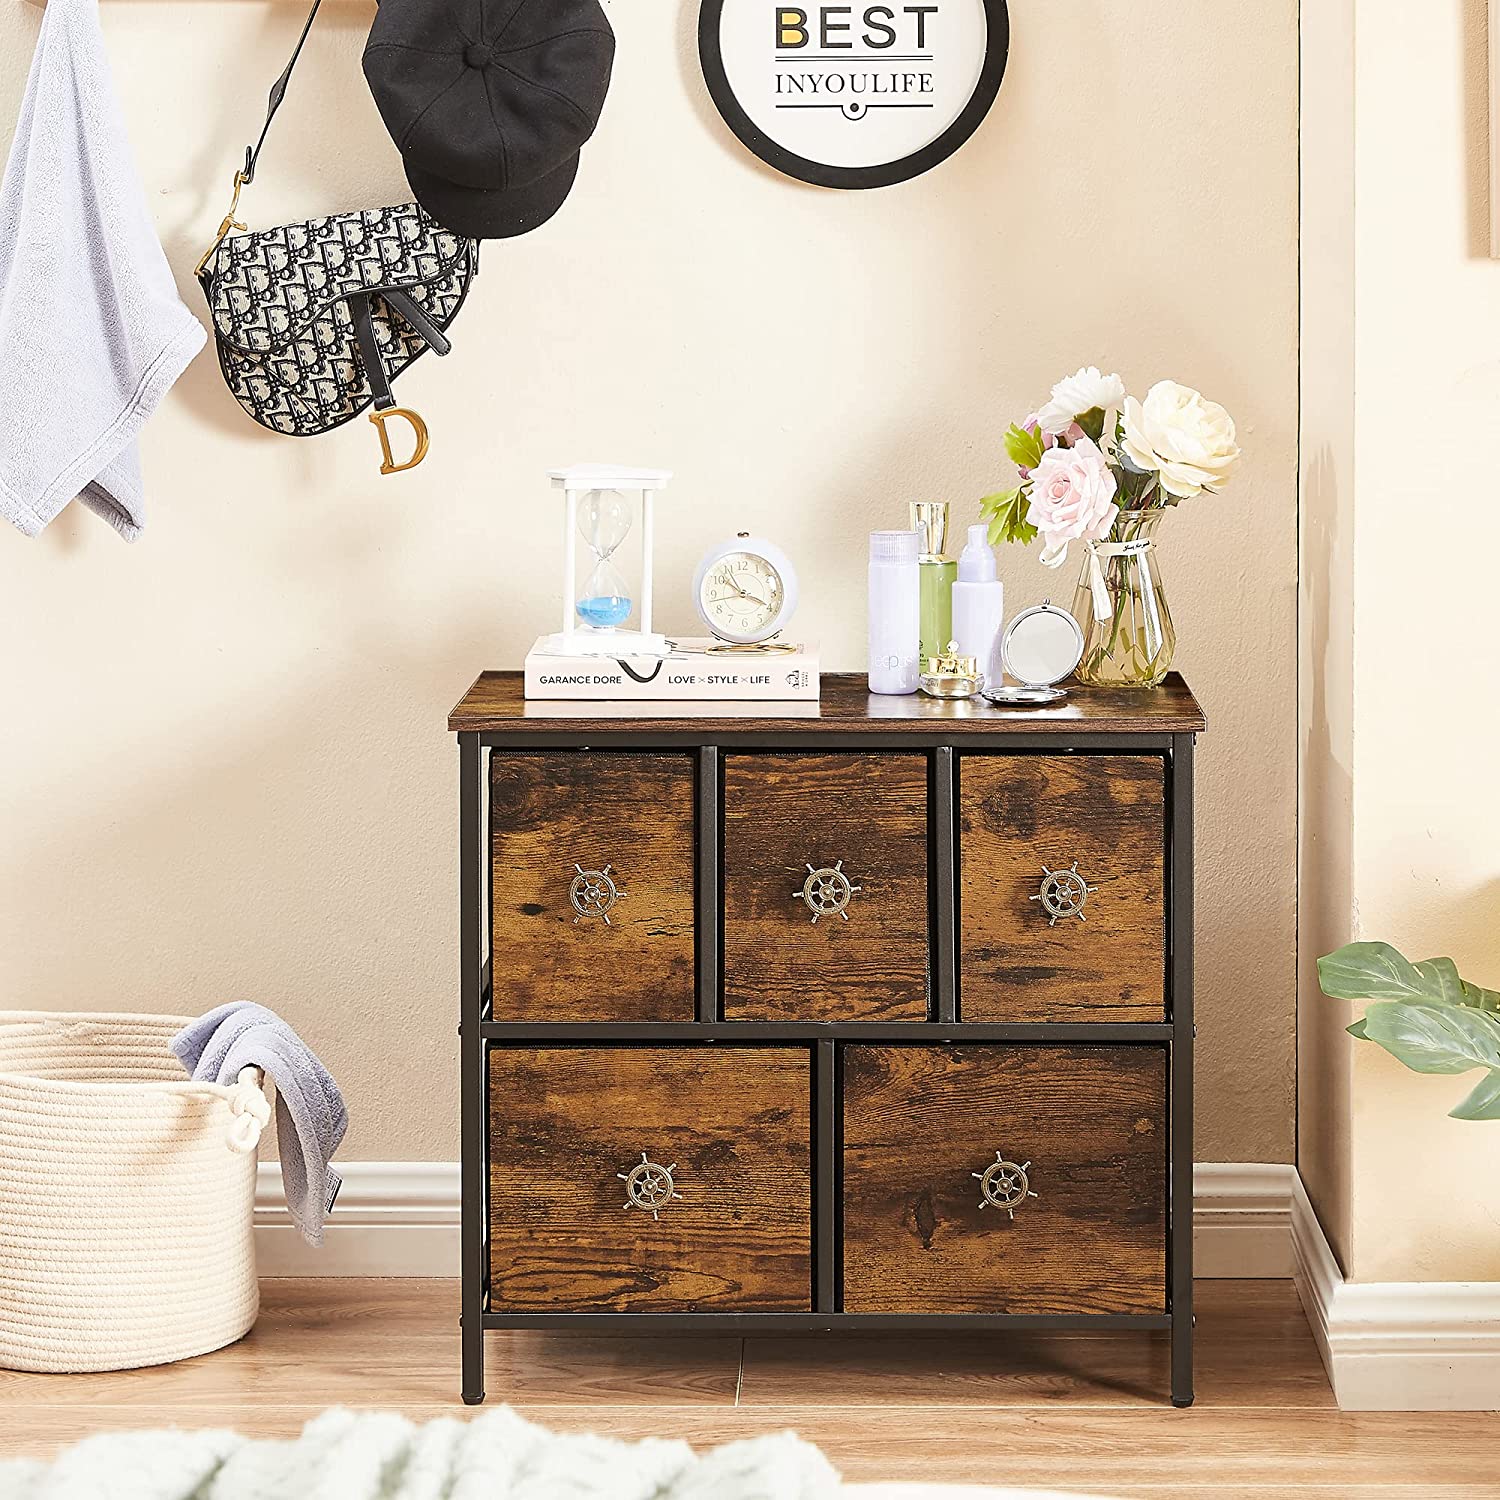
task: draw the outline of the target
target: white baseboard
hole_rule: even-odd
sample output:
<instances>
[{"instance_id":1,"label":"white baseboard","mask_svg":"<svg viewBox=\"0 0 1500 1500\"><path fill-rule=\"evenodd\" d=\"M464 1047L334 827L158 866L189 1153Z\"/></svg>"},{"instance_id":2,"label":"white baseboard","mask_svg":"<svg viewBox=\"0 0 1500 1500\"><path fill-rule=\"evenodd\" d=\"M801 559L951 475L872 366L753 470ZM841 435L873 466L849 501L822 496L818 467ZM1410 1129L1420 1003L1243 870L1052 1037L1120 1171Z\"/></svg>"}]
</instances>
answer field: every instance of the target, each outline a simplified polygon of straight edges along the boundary
<instances>
[{"instance_id":1,"label":"white baseboard","mask_svg":"<svg viewBox=\"0 0 1500 1500\"><path fill-rule=\"evenodd\" d=\"M1346 1283L1299 1178L1293 1187L1292 1230L1296 1286L1340 1407L1345 1410L1388 1411L1500 1410L1500 1283Z\"/></svg>"},{"instance_id":2,"label":"white baseboard","mask_svg":"<svg viewBox=\"0 0 1500 1500\"><path fill-rule=\"evenodd\" d=\"M1289 1164L1227 1163L1194 1165L1194 1275L1203 1279L1284 1279L1292 1276L1291 1213L1293 1188L1297 1180L1296 1169Z\"/></svg>"},{"instance_id":3,"label":"white baseboard","mask_svg":"<svg viewBox=\"0 0 1500 1500\"><path fill-rule=\"evenodd\" d=\"M405 1277L454 1277L459 1267L459 1167L457 1163L358 1163L340 1164L344 1182L320 1250L306 1246L292 1223L281 1192L280 1167L263 1162L258 1173L255 1224L260 1273L268 1277L366 1276ZM1212 1278L1283 1278L1291 1275L1291 1201L1295 1170L1286 1164L1199 1164L1194 1171L1196 1275Z\"/></svg>"},{"instance_id":4,"label":"white baseboard","mask_svg":"<svg viewBox=\"0 0 1500 1500\"><path fill-rule=\"evenodd\" d=\"M262 1162L257 1172L254 1238L261 1277L457 1277L459 1273L459 1163L339 1163L343 1184L326 1226L322 1248L308 1247L293 1223L284 1201L279 1164Z\"/></svg>"}]
</instances>

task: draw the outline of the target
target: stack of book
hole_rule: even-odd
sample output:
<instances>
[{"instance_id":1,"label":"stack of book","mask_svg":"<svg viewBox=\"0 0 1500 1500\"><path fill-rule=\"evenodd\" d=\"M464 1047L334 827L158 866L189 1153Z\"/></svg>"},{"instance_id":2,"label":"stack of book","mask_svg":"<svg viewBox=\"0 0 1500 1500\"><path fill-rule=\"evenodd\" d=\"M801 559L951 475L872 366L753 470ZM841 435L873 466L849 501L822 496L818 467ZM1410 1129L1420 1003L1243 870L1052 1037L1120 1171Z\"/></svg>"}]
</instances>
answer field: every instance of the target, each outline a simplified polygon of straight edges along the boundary
<instances>
[{"instance_id":1,"label":"stack of book","mask_svg":"<svg viewBox=\"0 0 1500 1500\"><path fill-rule=\"evenodd\" d=\"M712 639L686 639L676 642L672 653L664 658L616 658L596 656L543 654L534 647L525 661L525 695L528 699L575 700L687 701L707 700L800 702L817 701L821 693L817 643L801 644L791 651L715 650Z\"/></svg>"}]
</instances>

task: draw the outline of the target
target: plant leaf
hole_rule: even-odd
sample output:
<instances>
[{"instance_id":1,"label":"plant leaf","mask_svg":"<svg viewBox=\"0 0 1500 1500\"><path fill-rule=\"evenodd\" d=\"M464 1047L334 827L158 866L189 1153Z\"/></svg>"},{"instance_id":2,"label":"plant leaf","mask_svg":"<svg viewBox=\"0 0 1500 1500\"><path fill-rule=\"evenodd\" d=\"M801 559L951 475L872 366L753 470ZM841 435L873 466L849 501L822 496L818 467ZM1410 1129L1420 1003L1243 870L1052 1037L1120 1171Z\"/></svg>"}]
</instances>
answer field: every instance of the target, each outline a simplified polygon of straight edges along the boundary
<instances>
[{"instance_id":1,"label":"plant leaf","mask_svg":"<svg viewBox=\"0 0 1500 1500\"><path fill-rule=\"evenodd\" d=\"M1089 438L1096 444L1102 443L1104 425L1106 413L1102 407L1095 407L1077 417L1078 424Z\"/></svg>"},{"instance_id":2,"label":"plant leaf","mask_svg":"<svg viewBox=\"0 0 1500 1500\"><path fill-rule=\"evenodd\" d=\"M1491 1012L1500 1013L1500 992L1482 988L1463 979L1458 973L1456 966L1451 958L1443 957L1418 962L1412 966L1424 976L1431 975L1436 983L1441 985L1445 1000L1449 1003L1464 1005Z\"/></svg>"},{"instance_id":3,"label":"plant leaf","mask_svg":"<svg viewBox=\"0 0 1500 1500\"><path fill-rule=\"evenodd\" d=\"M980 502L981 517L990 521L988 539L992 545L1013 542L1028 544L1039 534L1037 528L1025 520L1029 507L1029 500L1019 488L983 497Z\"/></svg>"},{"instance_id":4,"label":"plant leaf","mask_svg":"<svg viewBox=\"0 0 1500 1500\"><path fill-rule=\"evenodd\" d=\"M1386 1001L1370 1005L1365 1016L1366 1039L1377 1043L1408 1067L1421 1073L1458 1074L1480 1067L1500 1070L1500 1020L1476 1009L1439 1003Z\"/></svg>"},{"instance_id":5,"label":"plant leaf","mask_svg":"<svg viewBox=\"0 0 1500 1500\"><path fill-rule=\"evenodd\" d=\"M1365 1019L1360 1018L1346 1028L1349 1035L1361 1040L1368 1040Z\"/></svg>"},{"instance_id":6,"label":"plant leaf","mask_svg":"<svg viewBox=\"0 0 1500 1500\"><path fill-rule=\"evenodd\" d=\"M1441 1001L1442 995L1432 976L1423 974L1390 945L1377 942L1361 942L1347 945L1319 959L1317 964L1320 987L1330 998L1384 1001L1392 1000Z\"/></svg>"},{"instance_id":7,"label":"plant leaf","mask_svg":"<svg viewBox=\"0 0 1500 1500\"><path fill-rule=\"evenodd\" d=\"M1420 976L1431 998L1450 1004L1466 1004L1464 997L1464 981L1459 976L1455 962L1450 958L1436 958L1411 964L1413 971Z\"/></svg>"},{"instance_id":8,"label":"plant leaf","mask_svg":"<svg viewBox=\"0 0 1500 1500\"><path fill-rule=\"evenodd\" d=\"M1449 1113L1452 1118L1467 1120L1500 1120L1500 1071L1492 1071Z\"/></svg>"},{"instance_id":9,"label":"plant leaf","mask_svg":"<svg viewBox=\"0 0 1500 1500\"><path fill-rule=\"evenodd\" d=\"M1318 960L1320 987L1332 998L1382 1000L1418 1000L1471 1007L1500 1015L1500 993L1463 980L1451 958L1443 957L1411 963L1387 943L1353 943Z\"/></svg>"},{"instance_id":10,"label":"plant leaf","mask_svg":"<svg viewBox=\"0 0 1500 1500\"><path fill-rule=\"evenodd\" d=\"M1004 435L1004 446L1007 453L1018 468L1029 471L1037 467L1045 450L1044 440L1040 431L1032 432L1013 423Z\"/></svg>"}]
</instances>

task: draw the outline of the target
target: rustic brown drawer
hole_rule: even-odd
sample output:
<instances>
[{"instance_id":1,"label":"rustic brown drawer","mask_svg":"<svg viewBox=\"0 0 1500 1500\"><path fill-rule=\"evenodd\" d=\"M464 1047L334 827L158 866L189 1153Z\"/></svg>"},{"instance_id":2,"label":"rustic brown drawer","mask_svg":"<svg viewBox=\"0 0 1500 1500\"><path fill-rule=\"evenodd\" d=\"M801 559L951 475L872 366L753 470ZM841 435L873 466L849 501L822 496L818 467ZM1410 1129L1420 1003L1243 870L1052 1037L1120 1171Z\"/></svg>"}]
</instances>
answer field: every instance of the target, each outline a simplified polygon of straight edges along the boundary
<instances>
[{"instance_id":1,"label":"rustic brown drawer","mask_svg":"<svg viewBox=\"0 0 1500 1500\"><path fill-rule=\"evenodd\" d=\"M928 865L928 762L924 754L732 755L726 758L724 778L723 958L725 1019L816 1020L924 1020L928 1014L929 936Z\"/></svg>"},{"instance_id":2,"label":"rustic brown drawer","mask_svg":"<svg viewBox=\"0 0 1500 1500\"><path fill-rule=\"evenodd\" d=\"M811 1305L811 1063L806 1047L557 1047L492 1049L490 1060L491 1305L494 1311L807 1311Z\"/></svg>"},{"instance_id":3,"label":"rustic brown drawer","mask_svg":"<svg viewBox=\"0 0 1500 1500\"><path fill-rule=\"evenodd\" d=\"M844 1310L855 1312L924 1313L1158 1313L1165 1309L1167 1127L1165 1116L1166 1054L1157 1047L857 1046L844 1052Z\"/></svg>"},{"instance_id":4,"label":"rustic brown drawer","mask_svg":"<svg viewBox=\"0 0 1500 1500\"><path fill-rule=\"evenodd\" d=\"M1164 1016L1166 959L1164 762L1159 756L1103 755L1041 756L1000 754L961 756L959 764L960 850L960 1016L966 1021L1160 1021Z\"/></svg>"},{"instance_id":5,"label":"rustic brown drawer","mask_svg":"<svg viewBox=\"0 0 1500 1500\"><path fill-rule=\"evenodd\" d=\"M491 763L494 1015L497 1020L633 1021L694 1019L694 760L690 755L566 751L555 753L495 753Z\"/></svg>"}]
</instances>

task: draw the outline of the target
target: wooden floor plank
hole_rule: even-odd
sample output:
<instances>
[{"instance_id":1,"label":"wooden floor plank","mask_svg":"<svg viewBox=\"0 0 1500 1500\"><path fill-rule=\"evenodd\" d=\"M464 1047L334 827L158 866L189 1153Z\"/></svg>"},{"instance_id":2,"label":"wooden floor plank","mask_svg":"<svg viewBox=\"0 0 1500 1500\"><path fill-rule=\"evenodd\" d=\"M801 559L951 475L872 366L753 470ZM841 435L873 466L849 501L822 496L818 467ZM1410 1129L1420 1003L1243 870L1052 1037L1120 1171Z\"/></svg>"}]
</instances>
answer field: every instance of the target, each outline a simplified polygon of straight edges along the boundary
<instances>
[{"instance_id":1,"label":"wooden floor plank","mask_svg":"<svg viewBox=\"0 0 1500 1500\"><path fill-rule=\"evenodd\" d=\"M486 1343L489 1396L561 1431L595 1430L630 1438L673 1435L703 1446L791 1428L819 1445L850 1480L1006 1484L1128 1500L1496 1500L1500 1495L1500 1418L1487 1414L1345 1414L1334 1408L1301 1313L1287 1283L1199 1284L1199 1405L1181 1412L1166 1405L1166 1347L1160 1335L1070 1334L930 1339L812 1335L802 1339L491 1334ZM43 1457L92 1431L177 1425L233 1427L254 1435L289 1436L328 1404L399 1410L416 1419L475 1414L459 1405L455 1287L443 1282L304 1281L266 1284L262 1320L247 1340L212 1356L150 1371L70 1377L0 1373L0 1455Z\"/></svg>"},{"instance_id":2,"label":"wooden floor plank","mask_svg":"<svg viewBox=\"0 0 1500 1500\"><path fill-rule=\"evenodd\" d=\"M746 1343L740 1399L744 1405L826 1406L830 1389L837 1390L840 1407L881 1406L1160 1405L1170 1380L1169 1342L1166 1335L1113 1332L1080 1337L1053 1334L1013 1335L823 1336L811 1361L805 1339L752 1337ZM1199 1406L1291 1406L1306 1409L1335 1406L1325 1372L1290 1282L1252 1282L1235 1284L1217 1283L1198 1308L1196 1388Z\"/></svg>"}]
</instances>

